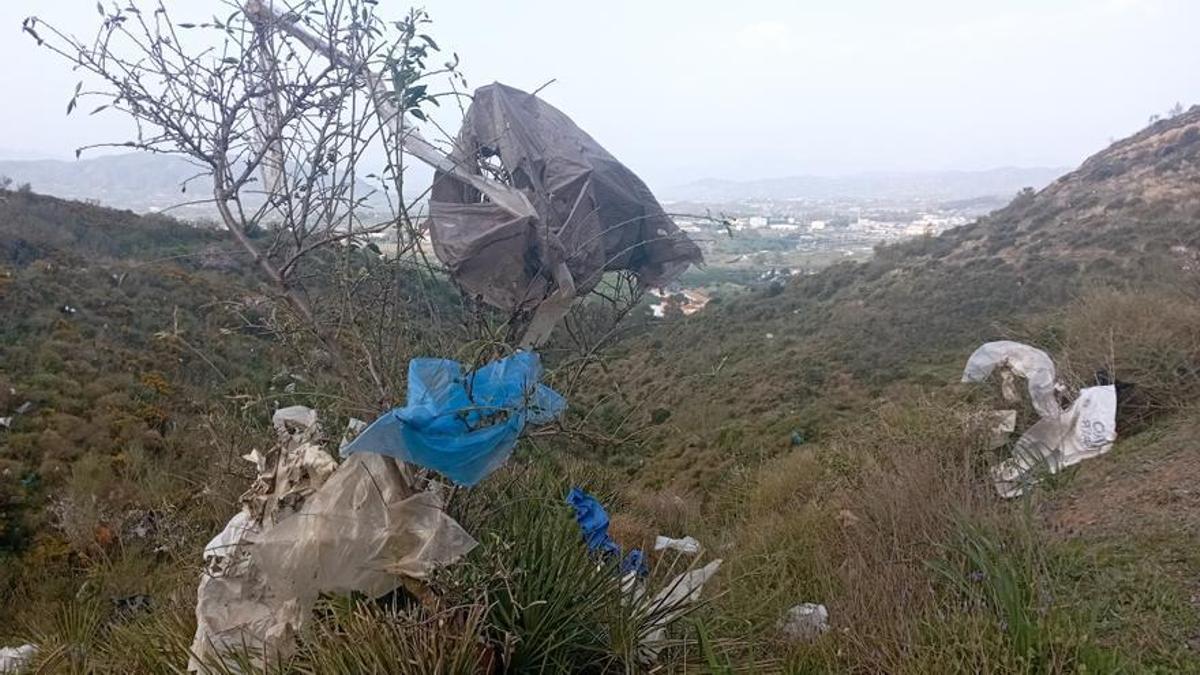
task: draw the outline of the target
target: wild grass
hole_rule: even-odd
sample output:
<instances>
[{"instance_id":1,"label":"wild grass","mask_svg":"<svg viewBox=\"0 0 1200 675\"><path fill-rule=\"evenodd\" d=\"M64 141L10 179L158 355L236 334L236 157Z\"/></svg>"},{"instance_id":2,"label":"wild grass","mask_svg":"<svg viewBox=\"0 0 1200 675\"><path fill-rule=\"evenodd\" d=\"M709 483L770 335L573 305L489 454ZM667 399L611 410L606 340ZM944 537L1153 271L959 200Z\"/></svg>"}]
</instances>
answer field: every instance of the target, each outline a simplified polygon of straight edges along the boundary
<instances>
[{"instance_id":1,"label":"wild grass","mask_svg":"<svg viewBox=\"0 0 1200 675\"><path fill-rule=\"evenodd\" d=\"M1004 326L1055 355L1061 375L1073 386L1090 385L1098 368L1137 387L1122 404L1117 451L1046 481L1017 503L997 499L987 473L999 456L959 423L962 415L998 406L986 389L952 385L966 352L951 343L993 330L975 323L1011 315L1027 301L1007 264L944 270L933 276L892 275L896 260L881 260L878 288L853 284L863 270L837 269L774 297L752 297L709 317L694 317L618 348L633 351L608 374L622 390L593 420L612 436L645 416L657 435L620 446L621 457L605 457L606 445L541 439L478 488L455 493L450 511L481 543L476 551L423 586L388 599L327 597L292 655L271 672L681 672L1022 673L1200 671L1192 642L1200 630L1192 596L1200 565L1197 511L1187 470L1138 483L1157 449L1193 450L1200 369L1200 303L1187 283L1139 290L1095 290L1028 323ZM264 422L274 402L333 404L319 391L285 398L270 371L276 360L209 350L232 380L215 386L210 368L158 370L181 354L144 338L167 322L159 296L203 313L193 294L201 277L135 273L114 291L95 278L20 267L7 306L29 309L30 321L0 330L5 366L0 393L6 411L31 398L38 407L6 433L0 489L0 541L12 549L0 563L0 639L37 642L39 672L180 673L188 660L201 546L229 516L248 479L240 454L270 441ZM657 620L613 568L588 557L563 496L572 484L587 488L609 508L614 536L625 548L650 545L655 534L695 537L725 565L704 590L705 601L674 623L654 664L639 646ZM1134 504L1150 512L1067 536L1048 526L1049 514L1074 499L1093 508L1116 496L1116 486L1145 497ZM788 643L777 627L789 606L820 602L830 609L831 630L810 643ZM77 294L99 308L102 295L125 297L88 321L63 321L55 306ZM647 594L700 562L671 554L653 556ZM213 673L253 672L251 653L238 653L207 667ZM153 598L152 608L128 613L113 602L140 593ZM136 328L113 339L90 324L118 324L136 319ZM1037 289L1071 276L1048 267ZM838 310L821 302L865 287L866 299L838 297ZM1120 466L1096 481L1094 466ZM587 444L587 461L565 457ZM152 533L135 534L149 513ZM242 335L246 349L263 345Z\"/></svg>"},{"instance_id":2,"label":"wild grass","mask_svg":"<svg viewBox=\"0 0 1200 675\"><path fill-rule=\"evenodd\" d=\"M716 607L720 620L714 624L717 634L745 632L759 636L739 657L750 659L781 655L796 672L852 672L875 673L968 672L1062 673L1114 664L1117 658L1089 634L1096 617L1076 611L1073 591L1063 591L1070 578L1069 567L1030 512L1032 502L1001 503L987 481L985 441L964 430L954 409L933 400L888 405L865 417L856 429L820 445L801 448L761 467L733 490L735 500L715 507L742 514L732 530L730 563ZM788 644L778 635L777 622L789 606L816 601L829 607L832 630L811 643Z\"/></svg>"},{"instance_id":3,"label":"wild grass","mask_svg":"<svg viewBox=\"0 0 1200 675\"><path fill-rule=\"evenodd\" d=\"M1200 393L1200 285L1184 283L1174 288L1151 291L1098 290L1087 293L1063 311L1054 322L1048 346L1057 354L1060 374L1067 382L1078 387L1096 384L1096 372L1103 369L1111 380L1131 385L1121 407L1120 426L1131 432L1142 428L1156 416L1168 415L1186 409Z\"/></svg>"}]
</instances>

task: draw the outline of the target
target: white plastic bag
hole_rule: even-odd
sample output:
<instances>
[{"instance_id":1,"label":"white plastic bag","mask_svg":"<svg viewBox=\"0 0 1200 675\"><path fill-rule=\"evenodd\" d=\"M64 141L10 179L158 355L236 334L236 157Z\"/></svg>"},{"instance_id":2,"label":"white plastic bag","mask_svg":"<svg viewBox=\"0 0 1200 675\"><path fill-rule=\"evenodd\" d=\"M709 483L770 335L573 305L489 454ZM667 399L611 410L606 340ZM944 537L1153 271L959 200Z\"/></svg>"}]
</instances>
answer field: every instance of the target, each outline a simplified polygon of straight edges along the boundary
<instances>
[{"instance_id":1,"label":"white plastic bag","mask_svg":"<svg viewBox=\"0 0 1200 675\"><path fill-rule=\"evenodd\" d=\"M1108 452L1117 438L1115 421L1117 400L1115 387L1111 385L1083 388L1072 405L1059 416L1043 418L1027 430L1018 440L1012 456L994 469L992 474L998 492L1001 496L1011 498L1023 494L1036 479L1038 472L1044 471L1054 474L1065 468Z\"/></svg>"},{"instance_id":2,"label":"white plastic bag","mask_svg":"<svg viewBox=\"0 0 1200 675\"><path fill-rule=\"evenodd\" d=\"M983 344L969 357L962 376L962 382L983 382L998 368L1008 369L1027 380L1032 405L1041 418L1057 416L1061 410L1056 398L1056 368L1051 358L1045 352L1019 342L1009 341L997 341ZM1008 400L1014 393L1006 388L1005 396Z\"/></svg>"}]
</instances>

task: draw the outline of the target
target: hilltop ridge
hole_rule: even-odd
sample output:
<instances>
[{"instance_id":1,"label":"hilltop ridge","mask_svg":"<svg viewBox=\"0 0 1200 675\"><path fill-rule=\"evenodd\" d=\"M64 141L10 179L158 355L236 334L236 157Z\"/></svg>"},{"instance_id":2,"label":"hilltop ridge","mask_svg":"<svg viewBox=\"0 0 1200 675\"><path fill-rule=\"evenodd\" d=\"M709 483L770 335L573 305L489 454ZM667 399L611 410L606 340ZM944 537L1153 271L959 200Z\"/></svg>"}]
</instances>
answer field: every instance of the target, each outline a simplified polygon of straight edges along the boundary
<instances>
[{"instance_id":1,"label":"hilltop ridge","mask_svg":"<svg viewBox=\"0 0 1200 675\"><path fill-rule=\"evenodd\" d=\"M614 349L613 379L624 383L622 390L629 406L648 406L673 411L673 424L656 439L649 463L685 482L713 480L738 460L722 451L730 437L748 439L767 455L786 449L791 429L815 435L841 417L854 412L893 383L949 382L973 345L1011 333L1029 318L1059 309L1094 287L1122 290L1183 285L1200 267L1200 108L1195 108L1112 145L1041 190L1020 193L1009 205L973 223L941 234L880 248L869 262L843 264L728 302L723 302ZM702 400L722 402L714 408L694 405ZM697 453L714 461L697 463Z\"/></svg>"}]
</instances>

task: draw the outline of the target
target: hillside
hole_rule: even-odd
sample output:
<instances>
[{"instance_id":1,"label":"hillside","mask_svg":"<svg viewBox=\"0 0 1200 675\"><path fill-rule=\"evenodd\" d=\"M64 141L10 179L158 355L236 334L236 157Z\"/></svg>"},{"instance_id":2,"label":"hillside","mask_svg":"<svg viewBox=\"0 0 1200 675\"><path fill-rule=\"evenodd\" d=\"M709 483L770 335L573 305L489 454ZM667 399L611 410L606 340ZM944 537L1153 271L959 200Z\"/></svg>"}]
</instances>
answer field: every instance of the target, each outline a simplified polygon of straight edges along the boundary
<instances>
[{"instance_id":1,"label":"hillside","mask_svg":"<svg viewBox=\"0 0 1200 675\"><path fill-rule=\"evenodd\" d=\"M1000 211L944 235L881 248L867 264L845 264L680 318L613 348L605 365L606 385L579 407L623 424L626 440L595 452L657 495L683 495L720 526L708 534L739 559L736 570L754 580L755 588L730 587L721 608L751 625L763 625L797 599L824 598L845 634L832 643L790 651L796 668L861 672L1046 672L1199 671L1200 619L1194 606L1200 569L1200 504L1191 498L1200 468L1194 461L1200 376L1200 110L1195 108L1103 150L1041 191L1026 191ZM962 435L960 416L1002 405L995 391L956 384L966 357L980 342L1003 338L1027 341L1051 352L1068 387L1092 385L1101 369L1134 387L1120 400L1116 451L1082 465L1017 506L997 503L982 479L998 455ZM969 615L947 598L939 561L961 554L985 583L967 591ZM985 606L1001 614L998 634L976 621ZM1025 408L1018 430L1036 418Z\"/></svg>"},{"instance_id":2,"label":"hillside","mask_svg":"<svg viewBox=\"0 0 1200 675\"><path fill-rule=\"evenodd\" d=\"M1200 109L1193 110L1107 148L1039 192L1023 192L1010 205L970 225L941 235L881 248L867 264L844 264L674 322L649 336L621 345L611 369L629 403L672 412L671 428L657 439L662 473L714 477L737 461L722 448L722 438L743 438L756 454L773 454L786 448L793 429L816 438L833 419L859 413L860 405L892 383L919 385L949 381L975 344L1017 331L1030 318L1059 308L1096 289L1132 290L1195 283L1200 253ZM708 448L712 462L698 462L688 448Z\"/></svg>"},{"instance_id":3,"label":"hillside","mask_svg":"<svg viewBox=\"0 0 1200 675\"><path fill-rule=\"evenodd\" d=\"M110 207L130 209L140 212L162 210L191 200L203 198L208 191L203 179L190 183L190 190L183 190L184 184L200 172L184 158L144 153L127 153L70 160L0 160L0 175L10 177L15 184L28 183L39 193L66 199L92 200ZM192 208L191 213L201 212Z\"/></svg>"},{"instance_id":4,"label":"hillside","mask_svg":"<svg viewBox=\"0 0 1200 675\"><path fill-rule=\"evenodd\" d=\"M238 302L259 294L256 285L227 270L231 254L219 233L192 228L164 218L154 219L28 193L0 194L0 349L0 415L11 418L0 439L0 556L59 556L44 550L53 516L48 504L63 499L62 488L86 474L112 477L125 471L154 471L171 457L194 469L205 464L196 426L210 407L228 396L254 390L271 373L258 356L274 349L270 342L243 330ZM92 524L97 527L115 509L139 503L137 481L127 477L97 497L112 498L97 505ZM11 584L18 565L6 563L1 585Z\"/></svg>"},{"instance_id":5,"label":"hillside","mask_svg":"<svg viewBox=\"0 0 1200 675\"><path fill-rule=\"evenodd\" d=\"M656 668L673 672L1199 672L1200 505L1195 498L1196 397L1200 389L1200 108L1111 146L1041 191L1026 193L980 222L930 238L882 248L867 264L844 264L680 317L600 334L583 310L544 352L550 383L570 396L568 424L525 440L507 467L475 488L455 491L449 510L481 544L414 598L328 600L288 672L360 673L383 664L438 662L458 645L470 672L636 672L652 669L637 656L637 624L613 575L597 575L562 495L579 484L608 507L619 544L650 548L656 534L695 537L725 564L704 592L708 601L676 625ZM79 672L179 672L192 635L200 551L227 519L254 472L240 456L271 443L266 421L277 405L313 405L334 430L381 407L329 372L317 351L272 328L276 305L222 233L22 192L3 192L0 201L0 412L13 420L0 434L0 644L34 641L46 649L38 667ZM1071 388L1091 382L1098 368L1137 386L1120 407L1118 446L1012 503L996 499L986 471L999 457L958 420L1000 404L992 388L956 384L966 355L980 342L999 337L1028 340L1050 351ZM388 275L378 301L415 305L399 326L372 325L399 374L413 355L465 355L488 345L464 340L462 309L442 286L413 288ZM779 618L802 601L827 605L831 630L803 641L782 634ZM653 551L650 579L659 584L693 562ZM316 265L307 290L320 294L336 266ZM347 252L355 282L370 286L369 264ZM566 343L582 335L583 353Z\"/></svg>"}]
</instances>

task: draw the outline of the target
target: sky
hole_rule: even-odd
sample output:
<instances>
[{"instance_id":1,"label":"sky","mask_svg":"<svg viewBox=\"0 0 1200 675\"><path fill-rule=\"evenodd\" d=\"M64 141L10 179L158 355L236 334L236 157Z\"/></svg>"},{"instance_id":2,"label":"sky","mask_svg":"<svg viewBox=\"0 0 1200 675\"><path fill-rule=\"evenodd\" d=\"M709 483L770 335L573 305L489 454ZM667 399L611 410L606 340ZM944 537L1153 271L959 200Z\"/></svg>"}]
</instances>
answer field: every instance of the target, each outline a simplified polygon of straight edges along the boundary
<instances>
[{"instance_id":1,"label":"sky","mask_svg":"<svg viewBox=\"0 0 1200 675\"><path fill-rule=\"evenodd\" d=\"M703 178L743 180L794 175L834 175L873 171L971 170L1007 166L1072 166L1176 104L1200 103L1200 2L1193 0L613 0L583 3L559 0L429 0L422 5L435 20L429 30L445 50L457 51L471 86L498 80L530 91L554 79L541 93L653 186L676 185ZM0 111L0 157L70 157L79 144L124 139L125 123L117 116L64 115L77 76L20 32L21 19L32 13L81 36L93 34L99 22L94 0L2 0L0 10L0 82L8 94ZM165 0L176 20L205 19L222 0ZM399 18L408 3L386 0L382 3Z\"/></svg>"}]
</instances>

